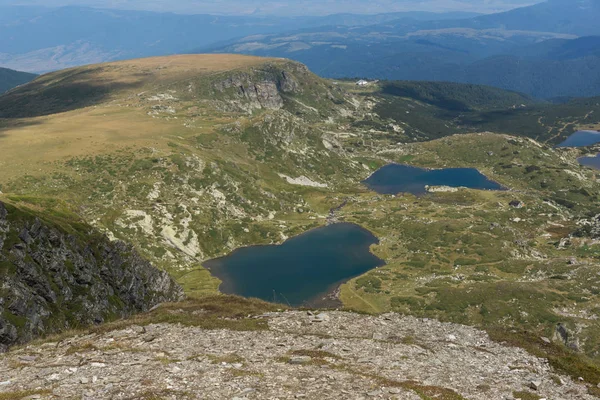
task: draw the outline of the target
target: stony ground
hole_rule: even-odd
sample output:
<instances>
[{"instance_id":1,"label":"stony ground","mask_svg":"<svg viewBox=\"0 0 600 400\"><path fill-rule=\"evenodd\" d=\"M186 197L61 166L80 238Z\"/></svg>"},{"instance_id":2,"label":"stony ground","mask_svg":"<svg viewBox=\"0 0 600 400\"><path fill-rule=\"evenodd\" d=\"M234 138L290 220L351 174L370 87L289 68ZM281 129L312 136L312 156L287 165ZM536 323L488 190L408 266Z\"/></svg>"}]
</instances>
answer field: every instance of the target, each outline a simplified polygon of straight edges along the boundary
<instances>
[{"instance_id":1,"label":"stony ground","mask_svg":"<svg viewBox=\"0 0 600 400\"><path fill-rule=\"evenodd\" d=\"M298 399L482 399L592 399L583 384L555 373L545 360L534 357L522 350L492 342L485 333L469 327L390 314L375 317L342 312L330 312L323 314L296 311L266 314L260 317L268 320L269 329L264 331L206 330L174 324L135 325L106 333L89 334L13 350L0 358L0 399Z\"/></svg>"}]
</instances>

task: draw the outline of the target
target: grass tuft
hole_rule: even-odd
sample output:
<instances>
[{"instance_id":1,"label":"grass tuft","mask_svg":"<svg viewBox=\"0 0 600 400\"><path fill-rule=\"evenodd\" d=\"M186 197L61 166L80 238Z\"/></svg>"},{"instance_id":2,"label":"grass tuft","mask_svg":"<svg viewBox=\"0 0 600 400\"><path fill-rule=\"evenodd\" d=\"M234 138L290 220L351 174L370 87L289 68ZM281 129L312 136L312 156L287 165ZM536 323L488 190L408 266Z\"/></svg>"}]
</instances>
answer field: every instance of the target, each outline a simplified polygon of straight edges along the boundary
<instances>
[{"instance_id":1,"label":"grass tuft","mask_svg":"<svg viewBox=\"0 0 600 400\"><path fill-rule=\"evenodd\" d=\"M0 393L0 400L17 400L25 398L30 396L41 395L48 395L52 393L52 390L48 389L40 389L36 390L17 391Z\"/></svg>"}]
</instances>

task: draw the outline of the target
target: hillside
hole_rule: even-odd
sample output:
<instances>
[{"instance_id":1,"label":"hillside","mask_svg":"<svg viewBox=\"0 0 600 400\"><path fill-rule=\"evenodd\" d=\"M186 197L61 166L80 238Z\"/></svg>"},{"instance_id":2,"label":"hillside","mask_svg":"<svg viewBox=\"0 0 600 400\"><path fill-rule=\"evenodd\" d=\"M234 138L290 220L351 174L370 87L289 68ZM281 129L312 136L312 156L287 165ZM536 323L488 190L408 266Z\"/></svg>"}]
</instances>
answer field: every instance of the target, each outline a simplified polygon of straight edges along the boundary
<instances>
[{"instance_id":1,"label":"hillside","mask_svg":"<svg viewBox=\"0 0 600 400\"><path fill-rule=\"evenodd\" d=\"M527 7L519 8L502 13L475 17L472 21L466 23L475 27L496 28L501 27L508 30L524 30L573 34L580 36L596 35L600 33L594 23L600 11L600 4L595 0L549 0Z\"/></svg>"},{"instance_id":2,"label":"hillside","mask_svg":"<svg viewBox=\"0 0 600 400\"><path fill-rule=\"evenodd\" d=\"M17 86L21 85L30 81L34 79L36 75L28 73L16 71L4 68L0 68L0 94L5 92Z\"/></svg>"},{"instance_id":3,"label":"hillside","mask_svg":"<svg viewBox=\"0 0 600 400\"><path fill-rule=\"evenodd\" d=\"M42 213L0 202L0 277L2 281L0 309L0 352L12 345L29 341L37 337L59 332L66 329L102 323L145 311L162 302L182 300L183 296L181 288L163 271L159 271L138 255L132 247L120 242L113 243L86 224L71 215L47 209ZM19 198L8 198L19 203Z\"/></svg>"},{"instance_id":4,"label":"hillside","mask_svg":"<svg viewBox=\"0 0 600 400\"><path fill-rule=\"evenodd\" d=\"M561 104L554 104L538 101L520 93L479 85L439 82L383 81L363 89L352 89L356 95L374 103L373 114L367 118L358 118L352 123L356 127L373 129L379 132L378 139L392 145L399 141L413 142L433 139L468 132L492 132L525 136L550 145L558 144L579 128L596 129L600 123L598 116L600 112L599 98L572 99Z\"/></svg>"},{"instance_id":5,"label":"hillside","mask_svg":"<svg viewBox=\"0 0 600 400\"><path fill-rule=\"evenodd\" d=\"M537 103L534 99L517 92L511 92L491 87L443 82L415 82L389 82L382 85L381 94L408 98L445 109L449 111L461 112L476 111L486 111L502 109L508 109L515 107L531 106Z\"/></svg>"},{"instance_id":6,"label":"hillside","mask_svg":"<svg viewBox=\"0 0 600 400\"><path fill-rule=\"evenodd\" d=\"M207 261L246 246L277 244L315 228L341 221L358 224L378 237L369 250L386 264L334 286L332 298L341 307L373 314L392 312L478 327L496 340L516 345L539 357L549 358L553 373L584 379L577 388L595 393L600 362L600 330L596 316L599 305L595 229L581 230L582 226L595 226L600 194L595 171L578 165L577 158L589 150L559 149L553 145L575 129L600 127L598 99L581 99L558 105L540 103L522 94L473 85L421 82L372 82L366 86L320 78L295 61L234 55L188 55L106 63L47 74L0 97L0 134L5 154L0 161L0 191L19 200L20 206L49 213L48 199L56 200L110 238L126 241L154 265L168 271L194 301L211 301L200 308L220 311L229 298L216 296L221 282L202 266ZM369 191L361 182L382 166L393 162L428 168L475 168L507 190L492 191L465 189L434 191L418 197L408 193L385 195ZM205 322L233 330L249 322L254 329L260 320L239 318L254 313L233 302L244 314L220 315ZM175 304L145 322L181 322L189 317L176 310L187 306ZM512 207L516 199L527 206Z\"/></svg>"},{"instance_id":7,"label":"hillside","mask_svg":"<svg viewBox=\"0 0 600 400\"><path fill-rule=\"evenodd\" d=\"M344 181L345 172L364 169L340 151L329 151L322 136L335 119L345 119L355 105L346 102L350 97L334 85L313 75L302 65L285 60L272 60L238 56L177 56L106 64L48 74L0 98L3 119L0 123L7 157L2 158L1 191L26 194L33 190L39 195L58 196L76 206L75 211L116 237L136 243L154 262L170 270L185 283L194 286L200 280L199 291L215 289L215 283L200 266L201 261L245 243L268 242L282 235L280 225L272 216L278 214L290 222L284 229L288 236L315 225L315 221L296 217L298 205L305 203L302 194L278 174L292 178L307 177L316 182L326 181L335 176Z\"/></svg>"}]
</instances>

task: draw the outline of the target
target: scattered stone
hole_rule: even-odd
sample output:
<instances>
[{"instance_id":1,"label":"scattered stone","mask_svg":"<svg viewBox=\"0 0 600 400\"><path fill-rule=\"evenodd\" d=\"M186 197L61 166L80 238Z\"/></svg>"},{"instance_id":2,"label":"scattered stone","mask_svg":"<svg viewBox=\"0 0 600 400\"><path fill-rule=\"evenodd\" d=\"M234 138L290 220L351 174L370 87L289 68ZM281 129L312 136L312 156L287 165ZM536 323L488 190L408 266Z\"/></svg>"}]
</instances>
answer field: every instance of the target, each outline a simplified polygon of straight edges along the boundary
<instances>
[{"instance_id":1,"label":"scattered stone","mask_svg":"<svg viewBox=\"0 0 600 400\"><path fill-rule=\"evenodd\" d=\"M156 333L150 333L145 335L141 338L146 342L151 342L158 338L160 336Z\"/></svg>"},{"instance_id":2,"label":"scattered stone","mask_svg":"<svg viewBox=\"0 0 600 400\"><path fill-rule=\"evenodd\" d=\"M538 390L539 390L542 384L542 381L538 380L534 381L531 381L529 385L530 388L537 391Z\"/></svg>"},{"instance_id":3,"label":"scattered stone","mask_svg":"<svg viewBox=\"0 0 600 400\"><path fill-rule=\"evenodd\" d=\"M327 323L308 323L306 311L279 312L278 317L266 320L269 329L264 331L204 330L198 327L164 324L147 325L145 334L154 333L161 339L146 343L135 328L117 329L112 332L78 336L68 339L61 345L47 346L31 344L26 353L15 350L0 357L0 374L6 383L0 382L0 394L53 387L53 394L41 394L41 400L72 398L91 400L142 398L145 393L171 391L171 398L179 398L179 393L188 393L192 396L207 396L214 399L388 399L419 400L415 392L400 386L400 382L411 381L418 385L449 389L468 400L513 399L512 392L523 387L523 383L535 382L535 395L541 398L568 400L594 400L593 396L587 393L587 387L553 370L546 360L531 355L520 349L493 342L485 332L466 326L391 314L387 318L334 311L327 311ZM30 353L36 355L36 367L12 368L19 358ZM118 343L118 350L95 350L84 353L68 352L91 342L99 349ZM315 351L314 357L289 355L290 349ZM213 363L215 359L235 354L241 361ZM397 338L417 337L419 345L407 346ZM485 391L479 390L473 379L490 387ZM340 358L330 359L326 353L344 355ZM105 364L105 368L92 367L92 363ZM385 388L381 388L381 380L389 381ZM322 357L331 364L321 365ZM458 344L451 348L448 341ZM376 341L372 337L386 337Z\"/></svg>"},{"instance_id":4,"label":"scattered stone","mask_svg":"<svg viewBox=\"0 0 600 400\"><path fill-rule=\"evenodd\" d=\"M546 337L541 337L541 339L544 343L549 344L551 344L552 343L550 339Z\"/></svg>"},{"instance_id":5,"label":"scattered stone","mask_svg":"<svg viewBox=\"0 0 600 400\"><path fill-rule=\"evenodd\" d=\"M295 356L291 358L290 357L289 364L298 365L306 364L311 362L312 360L313 359L309 356Z\"/></svg>"},{"instance_id":6,"label":"scattered stone","mask_svg":"<svg viewBox=\"0 0 600 400\"><path fill-rule=\"evenodd\" d=\"M330 317L325 313L320 313L310 320L313 322L325 322L329 321Z\"/></svg>"}]
</instances>

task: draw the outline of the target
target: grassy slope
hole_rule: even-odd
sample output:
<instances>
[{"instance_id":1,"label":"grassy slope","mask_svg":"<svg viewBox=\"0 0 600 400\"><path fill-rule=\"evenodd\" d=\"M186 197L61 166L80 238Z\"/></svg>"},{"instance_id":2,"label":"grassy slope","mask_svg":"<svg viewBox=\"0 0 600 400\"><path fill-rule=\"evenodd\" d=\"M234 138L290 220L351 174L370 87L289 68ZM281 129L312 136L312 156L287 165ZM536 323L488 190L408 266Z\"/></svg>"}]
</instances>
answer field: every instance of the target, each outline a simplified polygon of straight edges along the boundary
<instances>
[{"instance_id":1,"label":"grassy slope","mask_svg":"<svg viewBox=\"0 0 600 400\"><path fill-rule=\"evenodd\" d=\"M397 311L479 325L491 329L512 327L550 336L557 320L578 331L581 348L592 358L599 359L600 340L596 322L590 318L600 308L597 276L592 273L600 253L592 242L582 239L560 250L556 243L576 229L575 220L597 209L599 188L592 171L577 166L578 151L557 150L539 143L497 135L460 135L432 142L396 145L497 126L500 132L537 136L518 129L521 123L501 115L517 116L554 143L556 130L597 123L593 100L557 107L529 105L524 109L493 110L479 101L460 112L426 99L384 94L379 86L358 89L352 84L322 80L289 61L217 55L148 59L95 66L48 75L0 99L0 104L22 104L11 114L20 117L0 119L0 137L6 156L0 160L0 189L19 201L42 210L47 197L61 199L92 224L133 243L153 262L171 271L193 296L216 292L218 282L199 266L202 261L246 244L273 243L324 223L328 209L350 198L342 218L368 227L382 239L373 250L389 264L343 286L342 299L350 308L368 312ZM473 166L514 190L509 192L459 191L417 199L411 196L380 196L368 192L359 184L372 170L391 160L429 167ZM249 103L236 96L236 88L219 91L213 85L237 75L258 83L279 78L285 70L301 84L298 91L282 94L284 105L281 110L249 109ZM288 184L279 173L292 177L304 176L330 186L319 189ZM74 96L73 85L91 86L110 81L111 90L99 96L93 89ZM465 124L461 118L497 114L490 124ZM506 206L514 197L524 201L528 207L518 210ZM65 106L62 101L37 103L40 98L74 99ZM572 256L579 260L576 266L566 264Z\"/></svg>"}]
</instances>

